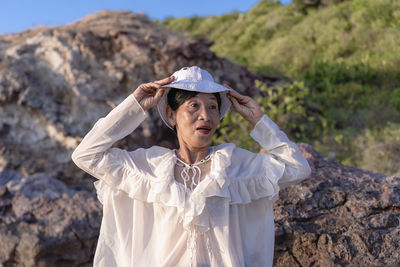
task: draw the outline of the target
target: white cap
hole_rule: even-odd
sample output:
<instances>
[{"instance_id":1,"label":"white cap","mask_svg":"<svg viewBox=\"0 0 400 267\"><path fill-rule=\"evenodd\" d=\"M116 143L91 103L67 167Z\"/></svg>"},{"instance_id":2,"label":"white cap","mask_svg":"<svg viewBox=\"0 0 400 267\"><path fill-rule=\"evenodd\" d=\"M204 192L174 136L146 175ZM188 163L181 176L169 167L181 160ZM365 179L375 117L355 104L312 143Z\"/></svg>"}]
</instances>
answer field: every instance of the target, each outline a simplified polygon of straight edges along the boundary
<instances>
[{"instance_id":1,"label":"white cap","mask_svg":"<svg viewBox=\"0 0 400 267\"><path fill-rule=\"evenodd\" d=\"M213 77L206 71L196 66L190 67L185 67L174 73L173 75L175 79L172 83L162 86L165 87L171 87L189 91L192 91L204 93L220 93L221 99L221 105L220 109L221 119L223 118L230 108L231 104L229 100L226 95L229 89L217 83L215 83ZM169 128L174 129L168 122L166 114L167 100L167 96L170 89L166 89L164 93L157 106L160 116L164 122Z\"/></svg>"}]
</instances>

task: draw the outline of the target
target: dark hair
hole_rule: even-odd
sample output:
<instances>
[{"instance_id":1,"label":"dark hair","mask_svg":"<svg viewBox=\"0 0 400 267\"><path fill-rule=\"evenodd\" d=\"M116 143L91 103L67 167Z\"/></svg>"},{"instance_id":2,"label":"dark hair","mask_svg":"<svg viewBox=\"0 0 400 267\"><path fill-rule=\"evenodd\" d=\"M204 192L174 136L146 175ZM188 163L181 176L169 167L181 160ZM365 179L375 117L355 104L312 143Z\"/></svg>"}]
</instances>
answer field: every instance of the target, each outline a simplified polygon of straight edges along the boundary
<instances>
[{"instance_id":1,"label":"dark hair","mask_svg":"<svg viewBox=\"0 0 400 267\"><path fill-rule=\"evenodd\" d=\"M176 110L186 101L196 96L199 92L191 91L184 90L176 88L171 88L167 96L167 102L170 107L175 111ZM221 98L219 93L213 93L217 100L218 105L218 109L220 112L221 102Z\"/></svg>"}]
</instances>

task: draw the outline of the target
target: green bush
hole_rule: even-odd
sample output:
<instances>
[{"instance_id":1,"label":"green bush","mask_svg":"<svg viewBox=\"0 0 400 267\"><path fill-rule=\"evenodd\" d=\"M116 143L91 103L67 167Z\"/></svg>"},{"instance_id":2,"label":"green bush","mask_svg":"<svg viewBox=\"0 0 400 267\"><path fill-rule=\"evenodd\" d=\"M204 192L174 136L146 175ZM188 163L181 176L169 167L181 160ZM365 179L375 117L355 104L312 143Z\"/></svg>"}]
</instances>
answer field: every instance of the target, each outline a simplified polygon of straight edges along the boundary
<instances>
[{"instance_id":1,"label":"green bush","mask_svg":"<svg viewBox=\"0 0 400 267\"><path fill-rule=\"evenodd\" d=\"M367 129L355 139L353 150L362 153L354 153L354 158L352 161L359 167L388 175L394 175L400 177L400 170L399 166L400 158L400 124L389 123L381 129Z\"/></svg>"},{"instance_id":2,"label":"green bush","mask_svg":"<svg viewBox=\"0 0 400 267\"><path fill-rule=\"evenodd\" d=\"M297 1L284 7L277 1L262 0L246 13L233 13L220 16L168 19L160 23L173 30L189 33L197 37L207 38L215 42L211 48L217 55L228 58L245 66L250 70L266 76L285 77L293 81L280 87L268 88L259 83L263 97L257 100L266 112L289 136L297 141L308 141L324 153L344 163L364 167L368 165L356 155L364 155L365 148L355 144L363 142L367 145L383 144L390 147L396 147L390 134L400 122L400 35L400 0L306 1ZM233 113L222 122L220 134L216 136L215 142L234 140L239 145L249 148L253 146L252 141L247 138L236 140L236 136L240 136L241 130L250 127ZM377 171L390 170L369 163L368 168ZM385 149L395 159L396 149ZM374 162L380 162L378 154L371 153L371 157L376 157ZM387 136L388 141L377 139L379 135ZM310 8L306 4L316 2L317 6ZM302 4L306 12L298 12ZM395 169L400 170L400 164L395 164ZM396 125L389 130L388 125Z\"/></svg>"},{"instance_id":3,"label":"green bush","mask_svg":"<svg viewBox=\"0 0 400 267\"><path fill-rule=\"evenodd\" d=\"M400 170L399 166L400 158L400 124L396 123L387 123L386 125L378 128L368 128L360 131L350 127L342 130L337 130L330 135L324 137L314 143L314 147L319 151L329 157L340 161L344 164L353 165L357 166L361 168L388 175L400 176Z\"/></svg>"},{"instance_id":4,"label":"green bush","mask_svg":"<svg viewBox=\"0 0 400 267\"><path fill-rule=\"evenodd\" d=\"M268 87L260 81L256 81L256 85L260 90L260 96L255 99L265 114L266 114L291 138L300 141L308 141L320 134L323 129L324 121L315 114L310 114L306 106L306 99L309 95L309 91L302 82L295 82L291 84L285 84L281 86ZM232 112L227 114L221 123L213 139L214 144L218 144L226 142L234 142L239 146L257 152L260 148L251 138L248 134L252 130L251 125L235 112Z\"/></svg>"}]
</instances>

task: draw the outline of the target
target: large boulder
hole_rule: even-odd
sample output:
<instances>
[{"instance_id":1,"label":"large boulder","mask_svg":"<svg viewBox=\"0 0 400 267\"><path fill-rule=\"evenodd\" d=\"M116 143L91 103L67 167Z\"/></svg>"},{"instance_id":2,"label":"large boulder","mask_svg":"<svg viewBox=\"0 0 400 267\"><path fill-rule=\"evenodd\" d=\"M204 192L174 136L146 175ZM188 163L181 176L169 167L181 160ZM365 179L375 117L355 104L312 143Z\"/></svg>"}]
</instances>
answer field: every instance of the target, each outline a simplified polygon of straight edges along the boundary
<instances>
[{"instance_id":1,"label":"large boulder","mask_svg":"<svg viewBox=\"0 0 400 267\"><path fill-rule=\"evenodd\" d=\"M0 174L0 266L91 266L101 223L101 205L92 192L66 186L63 182L41 173L30 176L20 174L12 170L5 169Z\"/></svg>"},{"instance_id":2,"label":"large boulder","mask_svg":"<svg viewBox=\"0 0 400 267\"><path fill-rule=\"evenodd\" d=\"M172 32L154 23L144 16L122 11L103 11L84 18L72 24L60 27L35 29L16 34L0 36L0 170L5 167L30 174L42 172L70 184L82 182L82 174L71 162L70 155L81 139L94 124L96 120L105 115L135 89L139 84L156 80L169 76L175 71L185 66L197 65L210 71L218 82L225 82L240 91L252 95L258 92L253 82L257 79L269 84L274 81L254 74L228 60L219 58L209 50L210 42ZM121 144L131 149L141 146L149 147L154 144L173 146L174 139L172 133L162 124L156 111L150 109L148 120L134 133L124 140Z\"/></svg>"},{"instance_id":3,"label":"large boulder","mask_svg":"<svg viewBox=\"0 0 400 267\"><path fill-rule=\"evenodd\" d=\"M309 145L299 144L300 150L310 163L312 170L312 176L300 184L281 191L279 200L275 206L276 233L275 266L386 266L400 266L400 177L389 177L363 170L350 166L345 166L335 161L326 159Z\"/></svg>"}]
</instances>

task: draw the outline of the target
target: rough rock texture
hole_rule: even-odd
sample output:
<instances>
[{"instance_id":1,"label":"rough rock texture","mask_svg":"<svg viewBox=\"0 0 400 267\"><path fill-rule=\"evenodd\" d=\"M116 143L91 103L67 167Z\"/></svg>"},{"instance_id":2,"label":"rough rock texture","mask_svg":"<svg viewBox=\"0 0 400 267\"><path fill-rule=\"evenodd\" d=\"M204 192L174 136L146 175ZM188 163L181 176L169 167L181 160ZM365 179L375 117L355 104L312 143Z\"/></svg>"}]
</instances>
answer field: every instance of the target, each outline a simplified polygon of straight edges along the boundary
<instances>
[{"instance_id":1,"label":"rough rock texture","mask_svg":"<svg viewBox=\"0 0 400 267\"><path fill-rule=\"evenodd\" d=\"M255 75L227 60L218 58L209 49L209 42L170 32L148 20L145 16L124 12L103 11L64 27L32 29L20 34L0 35L0 266L91 266L101 220L101 207L92 190L91 179L72 163L70 157L72 151L98 118L105 115L141 83L163 78L184 66L196 65L210 70L218 82L227 82L240 91L252 95L258 92L253 80L258 79L270 84L276 81ZM275 266L399 266L400 219L400 179L381 175L346 166L326 159L307 145L300 145L313 169L312 177L299 185L283 190L275 208L276 228ZM157 112L150 110L149 117L138 130L120 142L119 146L128 149L156 144L172 146L171 132L162 125Z\"/></svg>"},{"instance_id":2,"label":"rough rock texture","mask_svg":"<svg viewBox=\"0 0 400 267\"><path fill-rule=\"evenodd\" d=\"M226 82L238 90L250 94L259 92L254 86L254 80L258 79L270 84L268 79L251 73L244 68L234 64L225 59L218 58L208 49L211 43L175 33L153 23L144 16L122 11L117 12L103 11L87 17L70 25L50 29L42 28L31 30L18 34L0 36L0 169L6 167L28 174L44 172L69 184L81 182L82 173L77 171L70 159L71 153L81 139L99 118L105 115L140 84L167 77L180 68L186 66L197 65L209 70L218 82ZM163 126L156 111L151 109L149 119L123 143L130 148L137 146L150 146L157 143L171 146L172 132Z\"/></svg>"},{"instance_id":3,"label":"rough rock texture","mask_svg":"<svg viewBox=\"0 0 400 267\"><path fill-rule=\"evenodd\" d=\"M400 266L400 177L388 177L341 164L325 158L310 146L305 144L298 145L303 154L310 163L313 171L311 177L298 185L281 191L280 198L275 207L276 233L275 266L385 266Z\"/></svg>"},{"instance_id":4,"label":"rough rock texture","mask_svg":"<svg viewBox=\"0 0 400 267\"><path fill-rule=\"evenodd\" d=\"M101 205L97 200L92 192L74 189L55 179L40 173L30 176L24 176L12 170L6 169L0 173L0 266L91 266L101 222Z\"/></svg>"},{"instance_id":5,"label":"rough rock texture","mask_svg":"<svg viewBox=\"0 0 400 267\"><path fill-rule=\"evenodd\" d=\"M106 114L141 84L166 77L182 67L196 65L209 70L217 82L225 82L240 91L254 96L258 91L253 82L257 79L269 84L275 81L251 73L244 68L224 59L218 58L209 50L210 42L175 33L153 23L144 16L125 12L103 11L87 17L72 24L54 28L39 28L12 35L0 35L0 266L73 266L90 265L94 252L101 220L101 208L92 190L92 180L72 163L70 156L73 150L97 120ZM174 138L171 131L162 124L156 111L150 110L149 117L138 130L120 142L119 146L129 149L156 144L172 147Z\"/></svg>"},{"instance_id":6,"label":"rough rock texture","mask_svg":"<svg viewBox=\"0 0 400 267\"><path fill-rule=\"evenodd\" d=\"M275 266L400 266L400 177L387 177L352 167L344 166L337 162L324 158L309 145L299 144L300 149L309 162L313 170L312 176L300 184L281 191L280 197L275 206L276 234L275 257ZM68 187L60 181L43 174L37 174L33 176L25 176L6 168L0 175L0 253L0 265L9 266L89 266L93 257L101 220L101 207L94 194L79 188Z\"/></svg>"}]
</instances>

